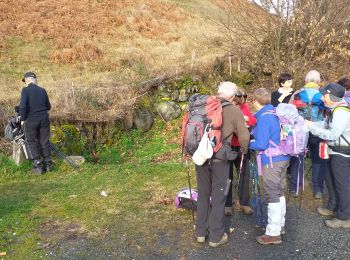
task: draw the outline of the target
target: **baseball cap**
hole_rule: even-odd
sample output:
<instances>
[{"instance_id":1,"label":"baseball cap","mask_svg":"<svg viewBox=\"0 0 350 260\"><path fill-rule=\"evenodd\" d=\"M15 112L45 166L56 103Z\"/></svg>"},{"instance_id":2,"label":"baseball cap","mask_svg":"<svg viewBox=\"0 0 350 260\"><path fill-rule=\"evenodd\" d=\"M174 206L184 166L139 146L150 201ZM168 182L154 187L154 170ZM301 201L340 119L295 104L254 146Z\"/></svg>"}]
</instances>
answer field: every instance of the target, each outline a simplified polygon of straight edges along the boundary
<instances>
[{"instance_id":1,"label":"baseball cap","mask_svg":"<svg viewBox=\"0 0 350 260\"><path fill-rule=\"evenodd\" d=\"M339 98L343 98L345 93L345 88L339 84L337 83L329 83L329 84L319 90L322 95L328 94L332 94L334 96Z\"/></svg>"},{"instance_id":2,"label":"baseball cap","mask_svg":"<svg viewBox=\"0 0 350 260\"><path fill-rule=\"evenodd\" d=\"M29 78L29 77L33 78L37 78L36 77L35 73L28 71L30 72L26 72L23 77L22 80L22 82L25 82L25 78Z\"/></svg>"}]
</instances>

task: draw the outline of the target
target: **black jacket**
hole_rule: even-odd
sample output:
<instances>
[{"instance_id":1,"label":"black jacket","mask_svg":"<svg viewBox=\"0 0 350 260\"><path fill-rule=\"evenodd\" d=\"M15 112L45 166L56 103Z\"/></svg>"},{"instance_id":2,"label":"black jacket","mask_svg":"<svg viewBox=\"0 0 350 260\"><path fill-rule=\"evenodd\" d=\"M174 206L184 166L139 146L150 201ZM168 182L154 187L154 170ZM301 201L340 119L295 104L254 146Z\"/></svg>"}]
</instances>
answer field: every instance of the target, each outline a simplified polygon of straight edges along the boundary
<instances>
[{"instance_id":1,"label":"black jacket","mask_svg":"<svg viewBox=\"0 0 350 260\"><path fill-rule=\"evenodd\" d=\"M21 97L19 109L19 115L21 116L21 120L23 121L29 118L36 117L40 117L44 115L47 115L47 111L51 109L51 106L46 90L32 83L31 82L28 86L23 88L21 93Z\"/></svg>"}]
</instances>

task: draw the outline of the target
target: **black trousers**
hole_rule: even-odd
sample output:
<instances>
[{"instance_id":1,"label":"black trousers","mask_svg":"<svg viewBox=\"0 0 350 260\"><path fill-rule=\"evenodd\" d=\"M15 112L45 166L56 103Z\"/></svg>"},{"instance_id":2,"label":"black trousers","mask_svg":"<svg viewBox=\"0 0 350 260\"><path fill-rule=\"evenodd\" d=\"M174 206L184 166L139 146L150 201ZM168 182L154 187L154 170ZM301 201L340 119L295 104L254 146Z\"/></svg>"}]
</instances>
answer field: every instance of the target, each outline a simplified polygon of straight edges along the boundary
<instances>
[{"instance_id":1,"label":"black trousers","mask_svg":"<svg viewBox=\"0 0 350 260\"><path fill-rule=\"evenodd\" d=\"M240 147L233 147L233 150L239 152L239 156L234 161L230 162L229 172L229 176L228 177L232 182L233 184L233 170L234 172L233 166L235 166L239 182L238 183L238 196L240 204L246 206L250 206L250 200L249 183L250 179L249 158L246 156L244 156L241 168L241 163L242 155L240 151ZM232 185L230 185L229 191L227 195L226 204L225 202L225 207L232 207L233 202L232 201Z\"/></svg>"},{"instance_id":2,"label":"black trousers","mask_svg":"<svg viewBox=\"0 0 350 260\"><path fill-rule=\"evenodd\" d=\"M198 191L197 208L196 236L203 237L209 235L210 242L216 243L220 241L224 233L224 208L226 199L225 190L228 177L227 173L229 169L229 163L225 161L216 161L208 162L201 166L196 165L197 187Z\"/></svg>"},{"instance_id":3,"label":"black trousers","mask_svg":"<svg viewBox=\"0 0 350 260\"><path fill-rule=\"evenodd\" d=\"M40 117L33 117L29 118L25 121L24 130L27 146L28 154L31 159L41 159L41 157L46 158L50 158L50 146L49 142L50 134L50 123L48 115L45 115Z\"/></svg>"},{"instance_id":4,"label":"black trousers","mask_svg":"<svg viewBox=\"0 0 350 260\"><path fill-rule=\"evenodd\" d=\"M327 206L328 209L336 212L338 218L344 220L350 219L350 158L345 157L340 155L330 155L327 165L326 183L329 195L329 198Z\"/></svg>"}]
</instances>

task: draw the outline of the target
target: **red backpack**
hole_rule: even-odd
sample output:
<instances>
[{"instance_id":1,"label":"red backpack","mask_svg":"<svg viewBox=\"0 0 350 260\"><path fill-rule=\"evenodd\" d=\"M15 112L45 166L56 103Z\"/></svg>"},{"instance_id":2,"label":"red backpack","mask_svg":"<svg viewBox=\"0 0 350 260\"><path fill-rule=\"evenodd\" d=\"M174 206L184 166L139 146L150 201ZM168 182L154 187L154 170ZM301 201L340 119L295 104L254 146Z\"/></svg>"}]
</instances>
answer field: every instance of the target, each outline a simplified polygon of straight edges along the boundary
<instances>
[{"instance_id":1,"label":"red backpack","mask_svg":"<svg viewBox=\"0 0 350 260\"><path fill-rule=\"evenodd\" d=\"M223 146L221 129L222 131L222 107L231 104L227 101L223 101L216 96L212 96L200 94L195 94L189 98L189 111L185 115L182 122L182 139L183 143L182 150L184 156L192 156L197 149L204 132L206 128L213 148L213 152L215 153Z\"/></svg>"}]
</instances>

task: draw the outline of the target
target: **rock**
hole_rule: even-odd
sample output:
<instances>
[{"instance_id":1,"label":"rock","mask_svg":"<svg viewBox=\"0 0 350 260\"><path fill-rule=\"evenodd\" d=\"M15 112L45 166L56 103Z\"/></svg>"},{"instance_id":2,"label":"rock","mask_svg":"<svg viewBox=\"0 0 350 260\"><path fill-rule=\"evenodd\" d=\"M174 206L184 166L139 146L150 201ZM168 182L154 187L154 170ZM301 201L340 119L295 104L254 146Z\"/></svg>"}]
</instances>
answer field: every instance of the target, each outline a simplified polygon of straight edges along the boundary
<instances>
[{"instance_id":1,"label":"rock","mask_svg":"<svg viewBox=\"0 0 350 260\"><path fill-rule=\"evenodd\" d=\"M153 125L154 119L152 115L147 108L139 108L135 110L133 114L133 123L134 127L143 132L145 132L151 129L152 125Z\"/></svg>"},{"instance_id":2,"label":"rock","mask_svg":"<svg viewBox=\"0 0 350 260\"><path fill-rule=\"evenodd\" d=\"M180 102L184 102L188 100L189 96L186 90L187 89L182 89L179 91L179 95L178 99Z\"/></svg>"},{"instance_id":3,"label":"rock","mask_svg":"<svg viewBox=\"0 0 350 260\"><path fill-rule=\"evenodd\" d=\"M70 155L72 156L67 156L65 160L64 161L64 162L69 163L69 161L73 161L76 165L80 166L85 162L85 158L82 156L78 156Z\"/></svg>"},{"instance_id":4,"label":"rock","mask_svg":"<svg viewBox=\"0 0 350 260\"><path fill-rule=\"evenodd\" d=\"M162 102L158 104L156 108L161 117L167 122L172 120L176 118L181 114L181 110L179 106L173 102Z\"/></svg>"},{"instance_id":5,"label":"rock","mask_svg":"<svg viewBox=\"0 0 350 260\"><path fill-rule=\"evenodd\" d=\"M180 94L179 90L175 89L171 94L171 98L173 101L177 101L179 98L179 92Z\"/></svg>"}]
</instances>

